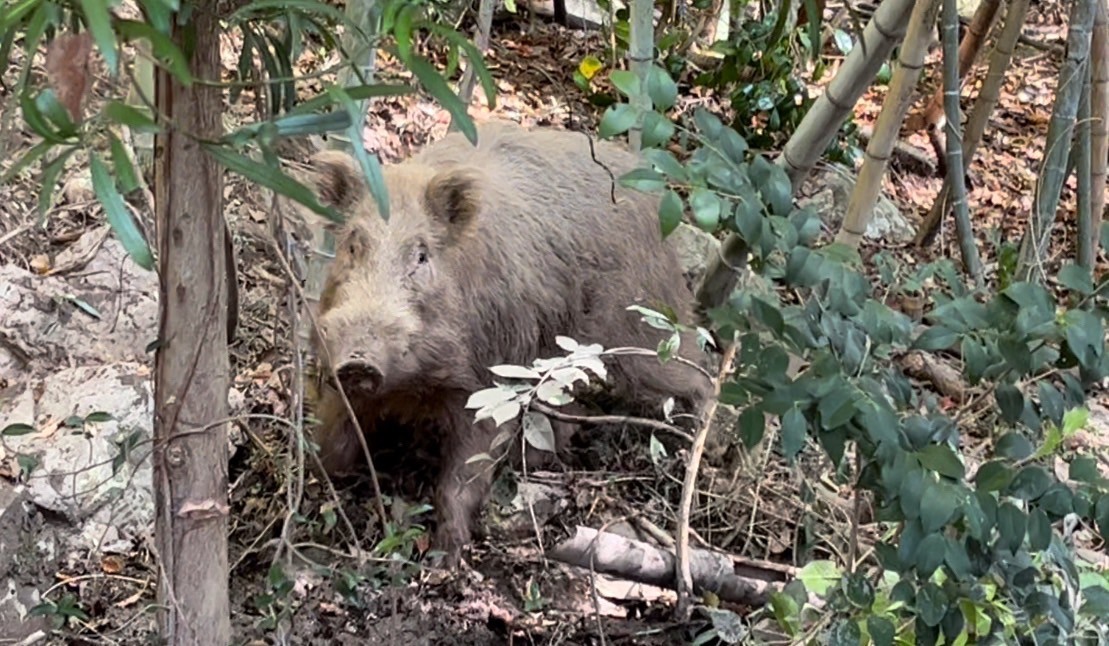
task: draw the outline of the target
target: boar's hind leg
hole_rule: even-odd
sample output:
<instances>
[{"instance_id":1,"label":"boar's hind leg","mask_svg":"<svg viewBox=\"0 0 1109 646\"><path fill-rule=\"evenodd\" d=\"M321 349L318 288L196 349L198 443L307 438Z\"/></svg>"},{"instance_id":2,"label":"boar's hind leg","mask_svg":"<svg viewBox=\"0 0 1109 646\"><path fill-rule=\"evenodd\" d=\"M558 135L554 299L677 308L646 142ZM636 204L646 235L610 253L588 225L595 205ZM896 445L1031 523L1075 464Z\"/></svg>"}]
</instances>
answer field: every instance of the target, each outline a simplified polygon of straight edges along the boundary
<instances>
[{"instance_id":1,"label":"boar's hind leg","mask_svg":"<svg viewBox=\"0 0 1109 646\"><path fill-rule=\"evenodd\" d=\"M493 462L483 460L467 464L471 456L490 451L489 446L498 431L489 419L473 424L470 412L460 404L452 407L442 429L441 464L435 495L438 525L435 540L436 547L445 552L445 565L449 567L457 565L461 559L462 550L471 542L473 521L491 486L493 475Z\"/></svg>"}]
</instances>

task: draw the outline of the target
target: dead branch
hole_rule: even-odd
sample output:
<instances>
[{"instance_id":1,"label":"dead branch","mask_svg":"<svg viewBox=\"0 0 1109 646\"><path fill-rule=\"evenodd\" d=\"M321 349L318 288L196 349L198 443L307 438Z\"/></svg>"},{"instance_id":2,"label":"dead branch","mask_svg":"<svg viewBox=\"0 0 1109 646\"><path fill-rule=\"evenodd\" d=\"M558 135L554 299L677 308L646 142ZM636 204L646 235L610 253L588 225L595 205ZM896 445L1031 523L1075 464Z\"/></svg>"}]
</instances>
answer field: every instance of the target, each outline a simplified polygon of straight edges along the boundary
<instances>
[{"instance_id":1,"label":"dead branch","mask_svg":"<svg viewBox=\"0 0 1109 646\"><path fill-rule=\"evenodd\" d=\"M956 401L963 401L966 395L966 389L962 375L954 368L923 352L910 352L900 359L901 366L911 376L931 383L939 393Z\"/></svg>"},{"instance_id":2,"label":"dead branch","mask_svg":"<svg viewBox=\"0 0 1109 646\"><path fill-rule=\"evenodd\" d=\"M676 560L673 553L643 542L587 527L578 526L574 535L547 552L548 558L579 567L641 583L676 589ZM726 555L701 549L689 549L689 562L694 592L711 591L722 600L762 607L785 578L780 572L767 568L760 570L747 562L745 569L759 576L738 576L732 558Z\"/></svg>"}]
</instances>

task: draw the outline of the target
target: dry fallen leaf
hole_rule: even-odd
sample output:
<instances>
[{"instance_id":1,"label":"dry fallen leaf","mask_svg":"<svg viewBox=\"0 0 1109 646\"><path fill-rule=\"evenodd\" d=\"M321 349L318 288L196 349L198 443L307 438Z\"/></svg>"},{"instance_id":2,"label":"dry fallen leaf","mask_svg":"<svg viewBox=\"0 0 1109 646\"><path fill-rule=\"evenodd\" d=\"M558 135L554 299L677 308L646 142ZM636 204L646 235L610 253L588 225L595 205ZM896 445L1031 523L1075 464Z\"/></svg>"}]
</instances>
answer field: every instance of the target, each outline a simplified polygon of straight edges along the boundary
<instances>
[{"instance_id":1,"label":"dry fallen leaf","mask_svg":"<svg viewBox=\"0 0 1109 646\"><path fill-rule=\"evenodd\" d=\"M65 107L73 121L78 124L82 121L82 105L85 95L91 84L88 66L88 62L92 46L92 39L89 31L78 34L63 34L56 37L49 45L46 53L45 64L48 81L57 96L59 102Z\"/></svg>"},{"instance_id":2,"label":"dry fallen leaf","mask_svg":"<svg viewBox=\"0 0 1109 646\"><path fill-rule=\"evenodd\" d=\"M104 573L111 574L119 574L123 569L124 565L124 561L122 557L118 555L104 555L101 559L101 569Z\"/></svg>"},{"instance_id":3,"label":"dry fallen leaf","mask_svg":"<svg viewBox=\"0 0 1109 646\"><path fill-rule=\"evenodd\" d=\"M29 262L31 270L38 274L45 274L50 271L51 263L49 256L43 254L39 254L32 257Z\"/></svg>"}]
</instances>

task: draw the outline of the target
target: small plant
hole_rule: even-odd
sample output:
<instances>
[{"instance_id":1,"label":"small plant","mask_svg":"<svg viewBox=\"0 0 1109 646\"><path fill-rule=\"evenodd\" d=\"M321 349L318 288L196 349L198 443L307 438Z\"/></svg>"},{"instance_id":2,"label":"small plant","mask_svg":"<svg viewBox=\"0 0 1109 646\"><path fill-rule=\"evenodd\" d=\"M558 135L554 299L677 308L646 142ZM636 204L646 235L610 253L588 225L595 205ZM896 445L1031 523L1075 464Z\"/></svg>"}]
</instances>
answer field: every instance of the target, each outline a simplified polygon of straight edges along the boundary
<instances>
[{"instance_id":1,"label":"small plant","mask_svg":"<svg viewBox=\"0 0 1109 646\"><path fill-rule=\"evenodd\" d=\"M254 596L254 605L263 616L257 623L259 627L268 630L273 630L283 621L291 617L291 609L286 601L294 586L294 581L289 578L280 562L275 561L270 567L266 579L266 591Z\"/></svg>"},{"instance_id":2,"label":"small plant","mask_svg":"<svg viewBox=\"0 0 1109 646\"><path fill-rule=\"evenodd\" d=\"M81 607L77 599L72 593L67 592L56 602L45 600L28 611L29 616L41 616L48 617L53 629L58 630L71 623L88 621L89 617Z\"/></svg>"}]
</instances>

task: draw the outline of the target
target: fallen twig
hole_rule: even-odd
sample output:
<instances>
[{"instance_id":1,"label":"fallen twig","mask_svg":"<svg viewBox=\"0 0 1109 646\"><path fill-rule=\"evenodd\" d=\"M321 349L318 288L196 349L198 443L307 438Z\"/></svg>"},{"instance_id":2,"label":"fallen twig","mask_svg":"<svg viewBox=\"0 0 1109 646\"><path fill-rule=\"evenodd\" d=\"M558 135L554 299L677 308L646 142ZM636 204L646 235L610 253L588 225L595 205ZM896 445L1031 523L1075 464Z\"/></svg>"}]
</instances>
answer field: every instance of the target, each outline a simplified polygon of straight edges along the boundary
<instances>
[{"instance_id":1,"label":"fallen twig","mask_svg":"<svg viewBox=\"0 0 1109 646\"><path fill-rule=\"evenodd\" d=\"M672 425L654 419L615 415L584 416L565 413L536 401L532 401L530 407L558 421L581 424L629 424L641 426L651 429L665 431L692 443L695 439L692 435Z\"/></svg>"},{"instance_id":2,"label":"fallen twig","mask_svg":"<svg viewBox=\"0 0 1109 646\"><path fill-rule=\"evenodd\" d=\"M703 424L694 439L687 464L683 486L678 518L678 523L675 577L677 581L678 601L676 613L680 620L688 619L691 612L690 597L694 590L690 546L689 548L690 518L698 471L709 433L713 425L722 383L730 368L736 353L737 343L730 343L721 362L719 372L714 382L714 394L705 411Z\"/></svg>"}]
</instances>

